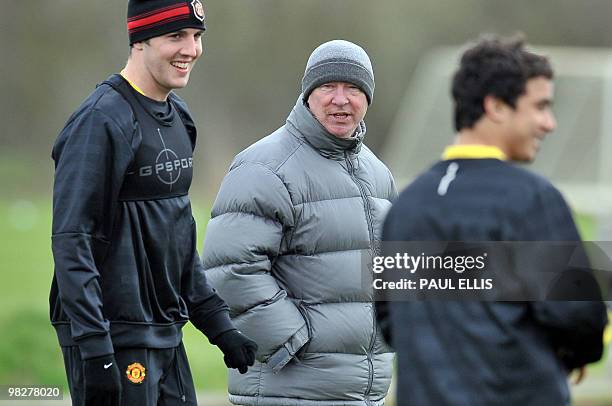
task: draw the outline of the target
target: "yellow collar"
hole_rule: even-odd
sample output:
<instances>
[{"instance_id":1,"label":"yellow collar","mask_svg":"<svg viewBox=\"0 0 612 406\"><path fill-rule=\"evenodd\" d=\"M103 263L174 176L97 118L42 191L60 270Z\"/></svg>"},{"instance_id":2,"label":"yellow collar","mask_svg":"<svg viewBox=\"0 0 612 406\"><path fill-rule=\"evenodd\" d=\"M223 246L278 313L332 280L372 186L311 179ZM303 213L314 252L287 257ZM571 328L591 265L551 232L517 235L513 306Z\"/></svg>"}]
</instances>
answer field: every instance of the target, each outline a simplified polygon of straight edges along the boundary
<instances>
[{"instance_id":1,"label":"yellow collar","mask_svg":"<svg viewBox=\"0 0 612 406\"><path fill-rule=\"evenodd\" d=\"M145 93L137 86L125 76L123 71L120 72L121 75L132 87L134 89L139 93L146 97Z\"/></svg>"},{"instance_id":2,"label":"yellow collar","mask_svg":"<svg viewBox=\"0 0 612 406\"><path fill-rule=\"evenodd\" d=\"M506 155L498 147L486 145L477 145L474 144L470 145L451 145L446 147L442 156L442 160L463 159L483 159L490 158L502 160L507 160Z\"/></svg>"}]
</instances>

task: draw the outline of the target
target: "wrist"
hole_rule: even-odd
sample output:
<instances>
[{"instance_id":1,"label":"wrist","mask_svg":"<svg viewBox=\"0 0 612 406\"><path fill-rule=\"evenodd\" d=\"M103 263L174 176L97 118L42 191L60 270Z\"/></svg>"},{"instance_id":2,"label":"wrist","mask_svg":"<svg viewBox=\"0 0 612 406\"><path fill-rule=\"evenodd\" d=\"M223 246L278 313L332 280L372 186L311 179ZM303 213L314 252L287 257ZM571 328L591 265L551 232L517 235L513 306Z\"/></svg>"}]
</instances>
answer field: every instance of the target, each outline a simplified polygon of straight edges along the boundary
<instances>
[{"instance_id":1,"label":"wrist","mask_svg":"<svg viewBox=\"0 0 612 406\"><path fill-rule=\"evenodd\" d=\"M219 343L224 341L233 333L239 331L235 328L231 328L233 329L226 330L218 334L213 338L210 339L210 342L214 345L220 346L219 345Z\"/></svg>"},{"instance_id":2,"label":"wrist","mask_svg":"<svg viewBox=\"0 0 612 406\"><path fill-rule=\"evenodd\" d=\"M80 339L77 343L79 348L82 360L92 359L114 354L114 350L111 339L109 334L105 334L103 335L95 335Z\"/></svg>"},{"instance_id":3,"label":"wrist","mask_svg":"<svg viewBox=\"0 0 612 406\"><path fill-rule=\"evenodd\" d=\"M201 317L195 316L191 317L191 323L208 338L210 342L214 344L214 340L221 335L231 330L236 330L236 328L230 319L228 310L223 309L219 311L211 316Z\"/></svg>"}]
</instances>

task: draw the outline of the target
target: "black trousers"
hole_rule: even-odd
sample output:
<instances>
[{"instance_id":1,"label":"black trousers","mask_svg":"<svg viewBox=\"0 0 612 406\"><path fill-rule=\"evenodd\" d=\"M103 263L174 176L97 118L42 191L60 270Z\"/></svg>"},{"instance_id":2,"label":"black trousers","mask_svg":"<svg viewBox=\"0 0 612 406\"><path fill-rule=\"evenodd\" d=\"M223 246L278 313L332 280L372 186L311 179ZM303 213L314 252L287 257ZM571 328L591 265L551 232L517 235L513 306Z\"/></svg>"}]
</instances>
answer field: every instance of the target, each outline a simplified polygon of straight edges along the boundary
<instances>
[{"instance_id":1,"label":"black trousers","mask_svg":"<svg viewBox=\"0 0 612 406\"><path fill-rule=\"evenodd\" d=\"M191 372L183 344L181 343L178 347L167 349L141 348L121 348L115 350L115 358L122 376L122 405L167 406L197 406L197 400ZM84 385L83 364L78 346L62 347L63 357L73 406L85 406L84 395Z\"/></svg>"}]
</instances>

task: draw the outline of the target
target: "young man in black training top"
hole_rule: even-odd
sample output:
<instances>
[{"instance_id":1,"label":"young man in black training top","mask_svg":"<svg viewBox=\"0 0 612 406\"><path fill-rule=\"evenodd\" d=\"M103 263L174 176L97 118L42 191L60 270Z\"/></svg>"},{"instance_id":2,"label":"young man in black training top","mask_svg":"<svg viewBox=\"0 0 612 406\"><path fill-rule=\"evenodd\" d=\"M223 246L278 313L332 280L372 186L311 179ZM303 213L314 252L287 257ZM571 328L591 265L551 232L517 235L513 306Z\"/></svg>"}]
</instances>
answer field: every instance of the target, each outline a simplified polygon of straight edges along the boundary
<instances>
[{"instance_id":1,"label":"young man in black training top","mask_svg":"<svg viewBox=\"0 0 612 406\"><path fill-rule=\"evenodd\" d=\"M581 241L570 211L559 192L546 179L513 165L507 161L533 161L545 136L557 126L551 108L553 93L552 70L547 59L525 50L522 40L503 40L495 37L482 40L464 53L452 84L457 136L455 142L444 151L443 159L421 175L403 191L384 222L383 241ZM568 373L600 358L602 351L602 335L607 319L604 305L599 301L491 302L462 300L455 302L429 299L424 301L377 302L377 315L386 338L391 341L398 354L398 405L567 405L570 401L567 379Z\"/></svg>"},{"instance_id":2,"label":"young man in black training top","mask_svg":"<svg viewBox=\"0 0 612 406\"><path fill-rule=\"evenodd\" d=\"M201 54L205 15L201 0L129 0L127 25L131 50L126 66L120 75L112 75L95 90L69 119L56 141L52 153L55 165L52 241L55 269L50 298L51 318L62 348L71 395L75 405L150 405L197 404L193 382L182 341L181 327L189 320L222 350L227 366L245 372L254 360L256 344L236 330L229 318L227 306L207 282L196 249L196 230L188 195L192 177L192 153L196 139L196 129L185 104L171 90L186 87L192 67Z\"/></svg>"}]
</instances>

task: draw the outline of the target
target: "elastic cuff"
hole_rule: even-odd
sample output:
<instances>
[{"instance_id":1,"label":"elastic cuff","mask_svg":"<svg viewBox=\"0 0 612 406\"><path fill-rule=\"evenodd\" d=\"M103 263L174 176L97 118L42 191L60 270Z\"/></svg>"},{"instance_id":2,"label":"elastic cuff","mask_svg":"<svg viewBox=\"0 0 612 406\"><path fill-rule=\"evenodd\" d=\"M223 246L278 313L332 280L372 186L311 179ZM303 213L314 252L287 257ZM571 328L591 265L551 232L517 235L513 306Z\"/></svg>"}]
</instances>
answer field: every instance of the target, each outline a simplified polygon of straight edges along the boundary
<instances>
[{"instance_id":1,"label":"elastic cuff","mask_svg":"<svg viewBox=\"0 0 612 406\"><path fill-rule=\"evenodd\" d=\"M201 317L194 317L190 320L195 327L199 330L212 342L220 335L230 330L234 330L236 329L229 316L229 311L225 310L221 310L213 315L205 318Z\"/></svg>"},{"instance_id":2,"label":"elastic cuff","mask_svg":"<svg viewBox=\"0 0 612 406\"><path fill-rule=\"evenodd\" d=\"M235 328L233 328L233 329L225 331L210 339L210 343L214 345L219 346L219 342L222 341L222 337L228 333L234 331L239 331Z\"/></svg>"},{"instance_id":3,"label":"elastic cuff","mask_svg":"<svg viewBox=\"0 0 612 406\"><path fill-rule=\"evenodd\" d=\"M109 333L104 335L93 335L74 341L78 344L82 360L101 357L110 354L114 354L114 349Z\"/></svg>"}]
</instances>

